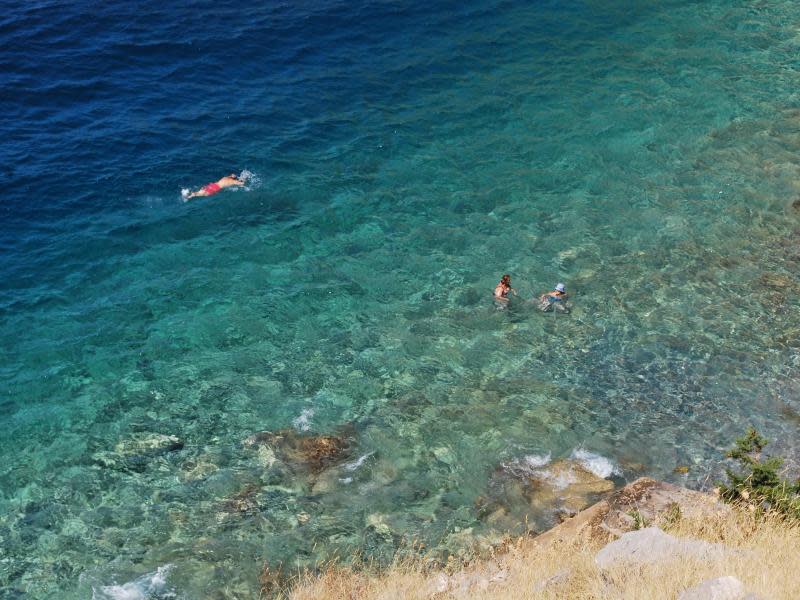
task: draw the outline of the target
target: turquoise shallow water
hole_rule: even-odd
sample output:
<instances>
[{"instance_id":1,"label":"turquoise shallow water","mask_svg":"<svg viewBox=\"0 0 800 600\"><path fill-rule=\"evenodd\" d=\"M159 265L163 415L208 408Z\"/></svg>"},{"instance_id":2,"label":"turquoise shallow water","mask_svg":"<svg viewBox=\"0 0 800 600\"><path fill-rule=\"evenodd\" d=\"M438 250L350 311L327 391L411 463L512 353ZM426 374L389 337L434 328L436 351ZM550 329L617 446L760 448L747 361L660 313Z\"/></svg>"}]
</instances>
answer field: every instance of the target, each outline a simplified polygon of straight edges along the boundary
<instances>
[{"instance_id":1,"label":"turquoise shallow water","mask_svg":"<svg viewBox=\"0 0 800 600\"><path fill-rule=\"evenodd\" d=\"M10 259L3 267L0 453L0 595L11 598L124 597L239 598L254 594L262 561L301 567L356 551L380 562L412 539L425 541L437 557L469 544L469 534L493 539L507 528L546 527L555 514L510 501L508 521L490 524L478 508L498 466L533 456L590 456L620 482L645 474L703 488L719 477L721 453L749 423L760 427L795 462L800 404L794 373L800 364L798 197L800 128L798 8L792 3L583 3L573 7L482 2L425 14L420 10L382 14L383 30L368 13L351 37L331 34L327 53L287 68L266 81L247 69L260 50L242 51L242 94L217 92L202 101L225 135L176 149L144 147L138 187L121 175L99 180L91 198L42 217L15 212L2 242ZM353 444L348 460L311 482L272 465L270 457L243 442L254 432L286 429L326 435L346 431ZM182 205L177 191L210 178L220 156L257 174L250 188ZM176 436L183 445L133 463L113 464L119 444L153 435ZM574 304L571 314L540 313L529 300L559 281L566 282ZM506 271L521 295L502 311L491 301L491 289ZM163 111L132 125L182 137ZM320 102L289 104L300 92ZM285 111L280 127L264 115ZM677 464L691 467L686 476L672 473Z\"/></svg>"}]
</instances>

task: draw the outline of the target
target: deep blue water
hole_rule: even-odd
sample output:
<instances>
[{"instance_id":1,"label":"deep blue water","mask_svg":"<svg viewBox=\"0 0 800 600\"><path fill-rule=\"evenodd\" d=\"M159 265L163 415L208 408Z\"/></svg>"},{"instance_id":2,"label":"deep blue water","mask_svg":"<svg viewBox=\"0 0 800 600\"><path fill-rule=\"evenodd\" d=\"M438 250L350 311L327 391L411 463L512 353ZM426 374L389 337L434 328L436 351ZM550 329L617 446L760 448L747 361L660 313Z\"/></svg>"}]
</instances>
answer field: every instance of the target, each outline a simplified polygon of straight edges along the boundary
<instances>
[{"instance_id":1,"label":"deep blue water","mask_svg":"<svg viewBox=\"0 0 800 600\"><path fill-rule=\"evenodd\" d=\"M466 529L489 540L526 519L546 527L559 507L532 507L507 498L508 520L490 524L476 507L500 467L533 457L582 457L620 482L645 474L703 488L719 476L721 453L747 425L756 424L793 461L797 459L800 259L798 220L800 120L798 6L789 2L468 2L295 2L246 7L217 2L165 3L28 2L10 6L0 17L0 159L5 186L0 212L0 598L253 597L263 561L308 567L338 552L386 560L407 539L426 540L438 557L459 549ZM326 435L347 430L355 441L351 460L311 479L295 476L242 442L254 433L285 428ZM179 192L243 169L253 174L246 188L184 203ZM176 435L183 447L118 467L133 440ZM530 300L561 280L572 294L572 314L541 313ZM503 311L491 301L491 289L505 271L521 294Z\"/></svg>"}]
</instances>

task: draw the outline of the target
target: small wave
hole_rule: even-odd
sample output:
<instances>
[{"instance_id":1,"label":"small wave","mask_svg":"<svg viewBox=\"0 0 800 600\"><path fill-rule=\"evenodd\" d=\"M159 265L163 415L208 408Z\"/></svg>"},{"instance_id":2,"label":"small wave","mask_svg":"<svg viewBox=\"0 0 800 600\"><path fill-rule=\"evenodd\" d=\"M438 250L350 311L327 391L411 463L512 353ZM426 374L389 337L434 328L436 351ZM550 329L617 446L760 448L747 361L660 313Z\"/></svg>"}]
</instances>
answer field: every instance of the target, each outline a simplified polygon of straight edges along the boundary
<instances>
[{"instance_id":1,"label":"small wave","mask_svg":"<svg viewBox=\"0 0 800 600\"><path fill-rule=\"evenodd\" d=\"M314 415L314 410L311 408L307 408L302 411L300 415L293 420L293 424L295 428L299 431L309 431L311 427L311 420Z\"/></svg>"},{"instance_id":2,"label":"small wave","mask_svg":"<svg viewBox=\"0 0 800 600\"><path fill-rule=\"evenodd\" d=\"M551 461L551 453L545 454L531 454L504 464L505 470L516 476L545 478L550 481L555 488L563 488L577 480L571 470L555 473L547 467ZM585 469L598 477L605 479L621 473L613 461L603 456L581 448L575 448L569 458Z\"/></svg>"},{"instance_id":3,"label":"small wave","mask_svg":"<svg viewBox=\"0 0 800 600\"><path fill-rule=\"evenodd\" d=\"M251 191L252 189L256 189L260 187L262 183L261 177L257 174L247 169L243 169L239 175L239 179L243 181L245 185L243 189L246 191Z\"/></svg>"},{"instance_id":4,"label":"small wave","mask_svg":"<svg viewBox=\"0 0 800 600\"><path fill-rule=\"evenodd\" d=\"M93 587L92 600L165 600L178 597L174 592L166 590L166 579L173 566L168 564L159 568L155 571L144 575L130 582L120 585L100 586L99 590Z\"/></svg>"},{"instance_id":5,"label":"small wave","mask_svg":"<svg viewBox=\"0 0 800 600\"><path fill-rule=\"evenodd\" d=\"M343 465L343 469L347 471L354 471L358 469L366 460L374 454L374 451L365 454L352 462L347 463Z\"/></svg>"},{"instance_id":6,"label":"small wave","mask_svg":"<svg viewBox=\"0 0 800 600\"><path fill-rule=\"evenodd\" d=\"M597 476L605 479L615 475L619 475L621 470L609 459L603 456L586 450L582 448L577 448L571 453L571 458L578 462L586 469Z\"/></svg>"},{"instance_id":7,"label":"small wave","mask_svg":"<svg viewBox=\"0 0 800 600\"><path fill-rule=\"evenodd\" d=\"M504 464L503 468L515 476L534 476L541 475L541 469L551 461L551 453L538 455L536 454L527 455L523 457Z\"/></svg>"},{"instance_id":8,"label":"small wave","mask_svg":"<svg viewBox=\"0 0 800 600\"><path fill-rule=\"evenodd\" d=\"M540 476L546 481L556 490L562 490L566 488L570 485L579 481L571 467L569 469L554 473L546 469L544 469L538 472Z\"/></svg>"},{"instance_id":9,"label":"small wave","mask_svg":"<svg viewBox=\"0 0 800 600\"><path fill-rule=\"evenodd\" d=\"M551 461L551 453L548 452L546 455L527 455L522 459L525 465L533 469L537 469L546 465Z\"/></svg>"}]
</instances>

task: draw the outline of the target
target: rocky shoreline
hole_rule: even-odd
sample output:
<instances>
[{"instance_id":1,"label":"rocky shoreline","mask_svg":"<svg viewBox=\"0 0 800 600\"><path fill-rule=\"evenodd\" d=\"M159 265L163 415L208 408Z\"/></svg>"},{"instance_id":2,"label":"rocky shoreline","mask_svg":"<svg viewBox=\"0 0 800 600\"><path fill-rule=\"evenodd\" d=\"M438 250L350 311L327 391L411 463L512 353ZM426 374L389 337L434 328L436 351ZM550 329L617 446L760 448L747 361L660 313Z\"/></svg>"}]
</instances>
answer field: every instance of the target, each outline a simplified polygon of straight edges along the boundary
<instances>
[{"instance_id":1,"label":"rocky shoreline","mask_svg":"<svg viewBox=\"0 0 800 600\"><path fill-rule=\"evenodd\" d=\"M680 518L700 518L714 516L730 511L730 507L721 503L715 495L696 491L653 479L643 477L627 485L536 538L538 544L549 544L567 540L599 541L606 544L628 532L649 523Z\"/></svg>"},{"instance_id":2,"label":"rocky shoreline","mask_svg":"<svg viewBox=\"0 0 800 600\"><path fill-rule=\"evenodd\" d=\"M545 552L565 546L601 547L594 559L601 572L620 568L649 566L689 559L720 560L737 551L720 544L713 544L697 539L674 537L653 524L668 525L682 519L715 519L731 513L731 507L721 503L715 495L691 490L664 482L642 477L618 490L533 539L533 552ZM502 590L509 576L508 568L499 560L479 563L450 575L443 571L429 575L423 595L432 598L472 598L476 594ZM721 573L719 577L707 580L683 592L678 600L757 600L757 596L747 591L745 585L735 577ZM558 596L558 590L570 577L569 569L562 569L555 574L539 580L530 592L534 595ZM608 597L616 597L610 580Z\"/></svg>"},{"instance_id":3,"label":"rocky shoreline","mask_svg":"<svg viewBox=\"0 0 800 600\"><path fill-rule=\"evenodd\" d=\"M509 531L519 526L508 506L522 504L539 513L550 511L558 524L541 533L528 528L528 535L515 541L508 534L497 538L475 533L470 527L450 533L437 547L424 550L424 583L420 589L422 597L469 597L505 585L509 569L499 558L521 539L527 539L535 552L549 552L566 546L598 549L594 561L601 572L615 569L620 564L640 566L680 560L685 557L716 560L726 557L728 548L697 539L677 538L662 530L683 519L718 519L733 511L714 495L643 477L620 488L614 484L615 468L608 460L600 466L579 452L567 458L529 456L498 464L488 479L485 493L475 499L474 508L478 520L496 531ZM278 490L281 494L285 524L300 531L326 517L306 511L298 501L301 494L311 498L324 493L372 455L357 456L357 434L351 428L327 435L304 433L291 429L257 432L242 440L242 449L251 454L269 476L270 485L254 482L217 500L217 521L221 523L261 513ZM141 432L119 441L112 451L97 452L93 458L98 467L135 472L182 449L185 443L175 436ZM403 545L403 532L388 514L377 512L364 515L364 533L397 550ZM682 600L697 598L752 598L739 580L720 572L721 581L712 581L696 595L680 596ZM285 593L293 583L286 573L265 564L259 582L265 595ZM565 568L536 582L534 591L545 595L569 579L569 573ZM186 481L202 480L216 470L214 464L187 464ZM453 460L448 447L432 449L437 460L447 464Z\"/></svg>"},{"instance_id":4,"label":"rocky shoreline","mask_svg":"<svg viewBox=\"0 0 800 600\"><path fill-rule=\"evenodd\" d=\"M300 577L290 589L271 587L269 580L263 579L262 597L286 597L292 600L344 599L351 600L384 600L391 598L418 600L596 599L745 600L794 600L800 587L800 557L795 550L800 542L800 525L777 513L752 511L746 506L723 504L716 495L699 492L649 478L641 478L622 487L538 536L522 536L495 547L488 558L449 562L441 567L422 560L409 563L400 562L383 571L339 564Z\"/></svg>"}]
</instances>

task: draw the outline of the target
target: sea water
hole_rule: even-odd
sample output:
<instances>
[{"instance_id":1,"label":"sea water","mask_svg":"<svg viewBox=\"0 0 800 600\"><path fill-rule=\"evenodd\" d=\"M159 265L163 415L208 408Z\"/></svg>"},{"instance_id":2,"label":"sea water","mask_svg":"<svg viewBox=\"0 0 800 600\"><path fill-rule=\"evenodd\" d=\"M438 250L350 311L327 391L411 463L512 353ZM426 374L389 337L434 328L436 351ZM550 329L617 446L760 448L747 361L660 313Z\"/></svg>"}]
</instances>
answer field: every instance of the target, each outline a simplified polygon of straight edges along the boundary
<instances>
[{"instance_id":1,"label":"sea water","mask_svg":"<svg viewBox=\"0 0 800 600\"><path fill-rule=\"evenodd\" d=\"M795 2L664 1L271 2L250 6L222 2L62 3L42 0L10 6L0 18L0 159L4 182L0 238L0 595L4 598L254 598L263 563L305 569L336 556L386 561L413 541L425 542L439 558L481 536L489 541L502 534L475 509L493 475L506 464L535 469L565 457L620 483L646 474L703 489L719 478L723 451L750 424L774 441L770 450L797 459L800 257L798 218L800 127L800 8ZM275 470L275 456L241 443L253 433L288 429L312 436L348 432L354 446L347 460L312 485ZM181 191L245 169L254 174L247 188L182 202ZM571 314L542 314L532 300L561 281L567 284ZM511 520L546 528L554 514L510 503ZM171 447L129 464L122 451L145 438ZM491 290L505 272L519 293L505 308L493 304Z\"/></svg>"}]
</instances>

